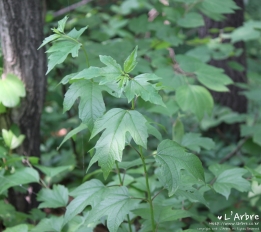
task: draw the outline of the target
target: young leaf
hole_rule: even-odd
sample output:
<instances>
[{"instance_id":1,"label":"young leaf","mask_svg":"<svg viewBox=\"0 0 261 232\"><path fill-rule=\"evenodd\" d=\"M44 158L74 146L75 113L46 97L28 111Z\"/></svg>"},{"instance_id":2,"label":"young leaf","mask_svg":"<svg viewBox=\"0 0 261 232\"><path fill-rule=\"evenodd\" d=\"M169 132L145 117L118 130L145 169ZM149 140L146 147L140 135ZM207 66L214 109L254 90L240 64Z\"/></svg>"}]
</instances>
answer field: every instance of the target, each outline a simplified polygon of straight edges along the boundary
<instances>
[{"instance_id":1,"label":"young leaf","mask_svg":"<svg viewBox=\"0 0 261 232\"><path fill-rule=\"evenodd\" d=\"M61 185L55 185L54 184L53 189L43 189L38 193L37 198L38 201L43 202L37 207L40 208L53 208L64 207L67 205L69 198L68 193L68 189Z\"/></svg>"},{"instance_id":2,"label":"young leaf","mask_svg":"<svg viewBox=\"0 0 261 232\"><path fill-rule=\"evenodd\" d=\"M93 179L91 180L86 182L79 186L68 195L75 197L74 198L66 208L66 212L64 218L63 225L64 225L68 222L75 216L83 211L86 207L86 206L90 205L93 207L99 203L103 198L103 196L104 192L108 189L99 180Z\"/></svg>"},{"instance_id":3,"label":"young leaf","mask_svg":"<svg viewBox=\"0 0 261 232\"><path fill-rule=\"evenodd\" d=\"M52 47L45 52L48 53L49 53L48 60L48 69L46 73L47 74L58 64L60 64L64 62L64 61L70 53L72 56L73 57L77 57L78 55L79 49L80 49L82 45L79 42L70 40L61 40L63 41L58 41L52 45Z\"/></svg>"},{"instance_id":4,"label":"young leaf","mask_svg":"<svg viewBox=\"0 0 261 232\"><path fill-rule=\"evenodd\" d=\"M68 140L73 136L84 130L88 128L87 125L86 125L82 123L83 124L81 124L77 127L72 130L66 135L61 143L57 149L58 150L63 144L64 143Z\"/></svg>"},{"instance_id":5,"label":"young leaf","mask_svg":"<svg viewBox=\"0 0 261 232\"><path fill-rule=\"evenodd\" d=\"M58 21L58 26L57 30L61 32L61 33L65 33L64 32L65 25L69 17L67 16L65 16L62 20Z\"/></svg>"},{"instance_id":6,"label":"young leaf","mask_svg":"<svg viewBox=\"0 0 261 232\"><path fill-rule=\"evenodd\" d=\"M86 220L89 222L97 221L98 220L104 216L107 215L107 226L110 232L117 232L118 229L120 225L124 220L127 214L132 210L136 208L140 200L135 199L131 199L130 195L129 197L128 189L125 186L119 187L112 188L110 192L105 196L107 197L96 206L93 209L88 216Z\"/></svg>"},{"instance_id":7,"label":"young leaf","mask_svg":"<svg viewBox=\"0 0 261 232\"><path fill-rule=\"evenodd\" d=\"M121 163L122 157L122 152L125 147L125 136L128 131L136 143L137 144L143 146L145 149L147 146L147 139L148 135L146 123L146 119L139 112L132 110L132 111L115 108L107 112L103 117L99 119L95 122L91 137L92 138L100 132L105 129L100 138L97 142L95 146L96 151L90 162L88 169L91 165L97 161L99 161L99 165L103 169L104 177L106 178L113 167L115 159Z\"/></svg>"},{"instance_id":8,"label":"young leaf","mask_svg":"<svg viewBox=\"0 0 261 232\"><path fill-rule=\"evenodd\" d=\"M2 129L2 136L6 146L10 149L14 149L21 145L23 141L25 138L25 136L23 135L19 135L17 138L16 135L10 130L8 131L4 129Z\"/></svg>"},{"instance_id":9,"label":"young leaf","mask_svg":"<svg viewBox=\"0 0 261 232\"><path fill-rule=\"evenodd\" d=\"M143 100L148 101L152 103L165 106L160 95L158 94L157 87L154 85L148 82L148 81L161 79L154 74L150 74L148 73L146 74L142 74L135 77L129 81L125 89L125 93L129 103L135 96L140 96Z\"/></svg>"},{"instance_id":10,"label":"young leaf","mask_svg":"<svg viewBox=\"0 0 261 232\"><path fill-rule=\"evenodd\" d=\"M101 116L102 116L106 109L105 110L105 105L103 100L102 91L102 87L97 84L97 83L87 80L80 80L76 82L75 82L70 86L68 91L66 92L63 105L64 107L64 112L70 109L78 97L82 98L81 99L78 107L79 109L79 118L87 125L90 130L92 130L93 126L95 120Z\"/></svg>"},{"instance_id":11,"label":"young leaf","mask_svg":"<svg viewBox=\"0 0 261 232\"><path fill-rule=\"evenodd\" d=\"M100 61L106 65L107 67L102 68L102 72L103 72L102 76L105 77L101 80L100 84L102 84L102 85L110 82L117 81L118 79L123 73L121 66L111 57L109 56L104 56L100 55Z\"/></svg>"},{"instance_id":12,"label":"young leaf","mask_svg":"<svg viewBox=\"0 0 261 232\"><path fill-rule=\"evenodd\" d=\"M137 52L138 46L135 47L135 48L125 61L124 64L124 69L125 73L129 73L134 69L137 64L137 60L136 62L137 56Z\"/></svg>"},{"instance_id":13,"label":"young leaf","mask_svg":"<svg viewBox=\"0 0 261 232\"><path fill-rule=\"evenodd\" d=\"M246 174L248 172L246 169L240 168L234 168L232 169L228 169L222 172L216 176L216 180L213 185L214 190L219 193L226 197L227 200L229 196L231 189L234 188L241 192L245 192L250 190L250 182L243 178L242 175ZM210 170L212 171L212 169L210 166Z\"/></svg>"},{"instance_id":14,"label":"young leaf","mask_svg":"<svg viewBox=\"0 0 261 232\"><path fill-rule=\"evenodd\" d=\"M74 28L66 35L77 40L79 39L79 38L88 27L88 26L82 28L78 31Z\"/></svg>"},{"instance_id":15,"label":"young leaf","mask_svg":"<svg viewBox=\"0 0 261 232\"><path fill-rule=\"evenodd\" d=\"M20 97L25 97L26 94L24 85L22 81L16 76L8 73L5 79L1 79L0 77L0 101L4 106L9 107L14 107L18 105L20 101Z\"/></svg>"},{"instance_id":16,"label":"young leaf","mask_svg":"<svg viewBox=\"0 0 261 232\"><path fill-rule=\"evenodd\" d=\"M25 184L36 182L37 183L39 182L39 178L40 178L38 173L35 169L31 168L24 168L17 170L14 174L7 176L0 176L1 181L0 182L0 194L4 192L6 190L11 187L18 186Z\"/></svg>"},{"instance_id":17,"label":"young leaf","mask_svg":"<svg viewBox=\"0 0 261 232\"><path fill-rule=\"evenodd\" d=\"M201 120L206 112L209 114L211 113L213 106L213 99L211 95L204 87L195 85L188 85L179 87L176 93L176 100L181 109L185 111L191 111L197 116L199 120Z\"/></svg>"},{"instance_id":18,"label":"young leaf","mask_svg":"<svg viewBox=\"0 0 261 232\"><path fill-rule=\"evenodd\" d=\"M201 162L198 157L193 154L187 152L184 147L181 146L175 142L170 140L163 140L159 145L157 150L157 154L155 158L157 163L160 165L160 172L156 173L163 184L169 191L169 196L173 195L177 189L180 183L180 169L184 169L191 173L196 179L204 180L204 171Z\"/></svg>"}]
</instances>

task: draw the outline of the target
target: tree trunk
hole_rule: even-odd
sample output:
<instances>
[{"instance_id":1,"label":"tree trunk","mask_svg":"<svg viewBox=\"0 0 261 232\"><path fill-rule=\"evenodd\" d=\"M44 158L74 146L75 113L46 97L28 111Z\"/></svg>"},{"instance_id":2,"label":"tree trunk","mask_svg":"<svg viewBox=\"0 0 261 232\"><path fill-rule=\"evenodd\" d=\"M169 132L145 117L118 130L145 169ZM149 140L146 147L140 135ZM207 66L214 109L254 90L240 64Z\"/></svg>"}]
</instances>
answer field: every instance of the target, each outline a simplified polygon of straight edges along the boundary
<instances>
[{"instance_id":1,"label":"tree trunk","mask_svg":"<svg viewBox=\"0 0 261 232\"><path fill-rule=\"evenodd\" d=\"M236 57L234 56L227 59L221 60L214 60L212 59L209 63L214 66L220 68L224 69L225 73L235 82L246 83L246 63L245 46L244 42L239 42L234 45L237 49L241 48L243 51L241 55ZM236 28L242 26L244 21L244 4L243 0L235 0L235 2L241 9L234 12L236 13L226 15L224 20L220 22L214 21L204 15L205 26L199 29L199 36L202 38L209 36L209 29L214 28L222 29L228 27L232 27ZM230 108L234 111L241 113L247 113L247 100L245 96L240 94L240 92L242 89L234 85L229 85L229 92L212 92L212 95L216 102L222 105ZM227 141L234 139L238 140L240 137L240 128L238 123L230 125L222 124L215 128L215 133L217 132ZM229 65L229 61L237 62L244 67L244 71L239 71L232 69ZM233 136L224 136L226 132L230 132ZM214 35L215 38L219 35ZM228 42L227 40L223 42Z\"/></svg>"},{"instance_id":2,"label":"tree trunk","mask_svg":"<svg viewBox=\"0 0 261 232\"><path fill-rule=\"evenodd\" d=\"M242 48L244 52L240 56L236 57L232 57L224 60L211 60L210 63L212 65L224 69L226 74L235 82L241 82L246 83L246 63L245 50L244 42L239 42L235 44L235 48ZM243 0L235 0L236 4L242 9L235 11L235 14L230 14L226 15L226 20L219 22L212 20L204 15L205 27L200 28L199 33L200 37L204 37L209 36L209 29L214 28L222 29L226 27L232 27L236 28L242 26L244 19L244 4ZM242 89L233 85L229 86L230 92L226 93L221 93L213 92L213 96L216 101L222 105L230 107L234 111L241 113L245 113L247 110L247 100L245 96L239 94ZM242 65L245 69L244 71L237 71L231 68L228 64L229 61L233 61L237 62ZM218 35L214 36L217 37Z\"/></svg>"},{"instance_id":3,"label":"tree trunk","mask_svg":"<svg viewBox=\"0 0 261 232\"><path fill-rule=\"evenodd\" d=\"M26 97L21 102L20 106L12 110L10 114L11 122L17 124L26 138L20 148L19 153L25 156L35 156L40 157L40 119L44 101L46 80L45 76L46 66L46 57L43 49L37 50L44 38L43 31L44 20L42 8L43 1L39 0L0 0L0 22L1 44L3 52L4 62L4 75L11 73L16 75L24 82L26 89ZM30 204L25 200L25 195L16 193L12 189L9 193L9 199L14 206L20 211L26 212L36 205L35 195L31 195ZM37 187L34 186L33 192L37 192Z\"/></svg>"}]
</instances>

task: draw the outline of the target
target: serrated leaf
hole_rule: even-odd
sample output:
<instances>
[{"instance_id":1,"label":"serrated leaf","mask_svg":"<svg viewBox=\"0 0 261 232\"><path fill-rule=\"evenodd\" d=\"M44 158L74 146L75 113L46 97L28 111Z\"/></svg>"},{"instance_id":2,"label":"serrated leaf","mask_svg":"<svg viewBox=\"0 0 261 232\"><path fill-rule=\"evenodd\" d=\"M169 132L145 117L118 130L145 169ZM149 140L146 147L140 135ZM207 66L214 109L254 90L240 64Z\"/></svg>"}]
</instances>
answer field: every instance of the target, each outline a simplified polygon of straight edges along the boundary
<instances>
[{"instance_id":1,"label":"serrated leaf","mask_svg":"<svg viewBox=\"0 0 261 232\"><path fill-rule=\"evenodd\" d=\"M207 11L220 14L227 14L235 12L233 11L240 8L235 4L236 3L232 0L221 1L219 0L206 0L202 2L202 7Z\"/></svg>"},{"instance_id":2,"label":"serrated leaf","mask_svg":"<svg viewBox=\"0 0 261 232\"><path fill-rule=\"evenodd\" d=\"M11 74L7 74L5 79L1 79L0 77L0 101L4 106L9 107L14 107L18 105L20 101L20 97L25 97L26 94L25 89L24 83L16 76Z\"/></svg>"},{"instance_id":3,"label":"serrated leaf","mask_svg":"<svg viewBox=\"0 0 261 232\"><path fill-rule=\"evenodd\" d=\"M211 95L204 87L195 85L188 85L184 86L180 86L177 90L176 95L176 100L181 109L185 111L190 111L194 113L200 121L202 119L205 113L211 114L211 112L213 108L213 99Z\"/></svg>"},{"instance_id":4,"label":"serrated leaf","mask_svg":"<svg viewBox=\"0 0 261 232\"><path fill-rule=\"evenodd\" d=\"M64 218L63 225L64 225L68 222L75 216L83 211L86 207L86 206L90 205L93 207L99 203L103 199L103 195L107 188L104 185L101 181L94 179L91 180L86 182L79 186L68 195L75 197L74 198L66 208L66 212Z\"/></svg>"},{"instance_id":5,"label":"serrated leaf","mask_svg":"<svg viewBox=\"0 0 261 232\"><path fill-rule=\"evenodd\" d=\"M57 149L58 149L68 140L75 135L84 130L88 128L87 125L82 123L83 124L81 124L77 127L72 130L66 135L61 143Z\"/></svg>"},{"instance_id":6,"label":"serrated leaf","mask_svg":"<svg viewBox=\"0 0 261 232\"><path fill-rule=\"evenodd\" d=\"M90 66L92 67L90 67L79 72L70 74L66 76L62 79L60 83L65 84L67 84L70 80L83 79L90 79L101 76L103 73L101 68Z\"/></svg>"},{"instance_id":7,"label":"serrated leaf","mask_svg":"<svg viewBox=\"0 0 261 232\"><path fill-rule=\"evenodd\" d=\"M40 178L38 173L35 169L31 168L24 168L17 170L14 174L7 176L0 176L1 181L0 182L0 194L11 187L18 186L25 184L32 183L38 183Z\"/></svg>"},{"instance_id":8,"label":"serrated leaf","mask_svg":"<svg viewBox=\"0 0 261 232\"><path fill-rule=\"evenodd\" d=\"M140 200L135 199L131 199L127 188L123 186L124 187L116 187L112 189L111 189L110 193L107 194L105 199L102 201L96 206L93 209L88 216L86 220L89 222L97 221L98 220L104 216L108 216L107 219L107 226L110 232L117 232L118 229L120 225L124 220L127 214L132 210L136 208L140 201Z\"/></svg>"},{"instance_id":9,"label":"serrated leaf","mask_svg":"<svg viewBox=\"0 0 261 232\"><path fill-rule=\"evenodd\" d=\"M39 49L44 46L50 42L51 42L61 37L61 35L57 34L53 34L49 36L44 39L42 43L38 49Z\"/></svg>"},{"instance_id":10,"label":"serrated leaf","mask_svg":"<svg viewBox=\"0 0 261 232\"><path fill-rule=\"evenodd\" d=\"M43 202L37 207L40 208L53 208L64 207L67 205L69 198L68 193L68 189L61 185L55 185L54 184L53 189L40 189L42 190L38 193L37 198L38 201Z\"/></svg>"},{"instance_id":11,"label":"serrated leaf","mask_svg":"<svg viewBox=\"0 0 261 232\"><path fill-rule=\"evenodd\" d=\"M62 172L71 170L74 167L72 166L66 166L54 167L50 167L38 165L36 165L34 166L41 170L44 174L46 174L47 177L52 178L61 173Z\"/></svg>"},{"instance_id":12,"label":"serrated leaf","mask_svg":"<svg viewBox=\"0 0 261 232\"><path fill-rule=\"evenodd\" d=\"M88 26L82 28L78 31L74 28L66 35L77 40L78 38L79 40L79 38L88 27Z\"/></svg>"},{"instance_id":13,"label":"serrated leaf","mask_svg":"<svg viewBox=\"0 0 261 232\"><path fill-rule=\"evenodd\" d=\"M228 169L222 172L217 176L216 175L216 180L213 185L214 190L219 193L226 197L227 200L229 196L231 189L234 188L241 192L245 192L250 190L250 182L243 178L242 175L246 174L248 172L246 169L240 168L235 168L231 169Z\"/></svg>"},{"instance_id":14,"label":"serrated leaf","mask_svg":"<svg viewBox=\"0 0 261 232\"><path fill-rule=\"evenodd\" d=\"M71 54L73 58L78 56L79 49L80 49L82 45L79 43L75 41L67 40L63 40L61 41L55 41L57 42L53 44L51 48L46 51L46 53L49 53L48 58L48 69L46 73L47 74L58 64L59 64L63 63L69 54Z\"/></svg>"},{"instance_id":15,"label":"serrated leaf","mask_svg":"<svg viewBox=\"0 0 261 232\"><path fill-rule=\"evenodd\" d=\"M127 58L124 63L124 71L127 73L131 72L135 67L137 64L137 60L136 62L137 56L137 52L138 46L136 46L134 50L132 52Z\"/></svg>"},{"instance_id":16,"label":"serrated leaf","mask_svg":"<svg viewBox=\"0 0 261 232\"><path fill-rule=\"evenodd\" d=\"M148 82L148 81L162 79L153 74L145 73L147 74L142 74L137 76L130 80L125 88L125 93L129 103L135 96L140 96L143 100L148 101L152 103L160 105L165 106L160 95L158 94L157 87L154 85Z\"/></svg>"},{"instance_id":17,"label":"serrated leaf","mask_svg":"<svg viewBox=\"0 0 261 232\"><path fill-rule=\"evenodd\" d=\"M185 14L184 18L180 18L177 22L179 26L186 28L192 28L199 27L204 25L204 21L202 15L198 14L200 13L192 12L188 12L190 13Z\"/></svg>"},{"instance_id":18,"label":"serrated leaf","mask_svg":"<svg viewBox=\"0 0 261 232\"><path fill-rule=\"evenodd\" d=\"M102 68L103 75L101 76L105 77L100 81L100 84L104 84L118 80L118 79L123 73L123 71L121 67L112 57L108 56L100 55L100 61L106 65L107 67Z\"/></svg>"},{"instance_id":19,"label":"serrated leaf","mask_svg":"<svg viewBox=\"0 0 261 232\"><path fill-rule=\"evenodd\" d=\"M225 86L231 84L234 82L228 77L228 76L223 73L223 69L219 69L208 65L203 65L195 72L197 75L197 77L200 82L207 87L212 90L221 92L226 91L228 91L228 88Z\"/></svg>"},{"instance_id":20,"label":"serrated leaf","mask_svg":"<svg viewBox=\"0 0 261 232\"><path fill-rule=\"evenodd\" d=\"M197 133L189 133L185 134L182 140L181 145L199 153L202 147L203 148L207 150L213 149L215 146L215 144L212 139L203 137L201 137L201 135Z\"/></svg>"},{"instance_id":21,"label":"serrated leaf","mask_svg":"<svg viewBox=\"0 0 261 232\"><path fill-rule=\"evenodd\" d=\"M105 129L95 146L96 151L90 162L88 169L94 162L98 161L103 171L105 178L106 178L113 167L115 160L121 162L122 158L122 152L125 147L125 136L127 132L129 132L136 144L137 144L145 148L147 147L147 140L148 134L146 124L147 120L139 112L132 110L130 111L116 108L109 111L102 117L95 122L91 137L92 138L100 132Z\"/></svg>"},{"instance_id":22,"label":"serrated leaf","mask_svg":"<svg viewBox=\"0 0 261 232\"><path fill-rule=\"evenodd\" d=\"M58 26L57 30L63 33L64 31L65 25L69 17L67 16L65 16L62 20L58 21Z\"/></svg>"},{"instance_id":23,"label":"serrated leaf","mask_svg":"<svg viewBox=\"0 0 261 232\"><path fill-rule=\"evenodd\" d=\"M183 210L173 210L173 206L164 206L156 204L154 204L154 217L155 221L157 224L158 226L161 222L172 221L173 221L184 218L189 217L192 215L189 211ZM150 210L149 206L144 204L141 204L139 208L132 211L135 215L140 216L145 219L151 219Z\"/></svg>"},{"instance_id":24,"label":"serrated leaf","mask_svg":"<svg viewBox=\"0 0 261 232\"><path fill-rule=\"evenodd\" d=\"M9 227L2 232L28 232L28 225L24 224L19 224L21 225L12 226L14 227Z\"/></svg>"},{"instance_id":25,"label":"serrated leaf","mask_svg":"<svg viewBox=\"0 0 261 232\"><path fill-rule=\"evenodd\" d=\"M160 166L160 172L156 173L162 183L167 189L169 193L169 196L173 195L177 189L180 183L180 169L184 169L191 173L195 178L204 181L204 171L201 162L198 157L193 154L187 152L184 147L181 146L175 142L170 140L163 140L159 145L157 150L157 154L155 157L156 161Z\"/></svg>"},{"instance_id":26,"label":"serrated leaf","mask_svg":"<svg viewBox=\"0 0 261 232\"><path fill-rule=\"evenodd\" d=\"M102 87L101 87L96 83L92 81L86 80L80 80L76 82L75 82L70 86L68 91L66 92L63 105L65 111L69 110L72 106L78 97L80 97L80 102L78 107L79 111L79 118L87 125L90 130L92 130L94 123L95 120L101 116L102 116L106 109L105 110L105 105L103 100L102 91Z\"/></svg>"},{"instance_id":27,"label":"serrated leaf","mask_svg":"<svg viewBox=\"0 0 261 232\"><path fill-rule=\"evenodd\" d=\"M37 225L37 226L31 229L30 232L39 232L41 231L60 232L62 231L62 227L63 217L57 217L53 216L50 218L46 218L41 220Z\"/></svg>"}]
</instances>

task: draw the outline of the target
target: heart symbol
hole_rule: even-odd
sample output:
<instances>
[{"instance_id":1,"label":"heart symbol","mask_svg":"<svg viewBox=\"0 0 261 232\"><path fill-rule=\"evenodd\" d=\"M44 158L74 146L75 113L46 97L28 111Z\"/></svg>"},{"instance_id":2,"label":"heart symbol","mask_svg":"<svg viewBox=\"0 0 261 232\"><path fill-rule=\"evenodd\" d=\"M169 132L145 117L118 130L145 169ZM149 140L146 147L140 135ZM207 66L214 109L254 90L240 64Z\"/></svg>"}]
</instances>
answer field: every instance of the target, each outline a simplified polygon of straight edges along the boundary
<instances>
[{"instance_id":1,"label":"heart symbol","mask_svg":"<svg viewBox=\"0 0 261 232\"><path fill-rule=\"evenodd\" d=\"M222 218L222 216L217 216L217 217L220 221Z\"/></svg>"}]
</instances>

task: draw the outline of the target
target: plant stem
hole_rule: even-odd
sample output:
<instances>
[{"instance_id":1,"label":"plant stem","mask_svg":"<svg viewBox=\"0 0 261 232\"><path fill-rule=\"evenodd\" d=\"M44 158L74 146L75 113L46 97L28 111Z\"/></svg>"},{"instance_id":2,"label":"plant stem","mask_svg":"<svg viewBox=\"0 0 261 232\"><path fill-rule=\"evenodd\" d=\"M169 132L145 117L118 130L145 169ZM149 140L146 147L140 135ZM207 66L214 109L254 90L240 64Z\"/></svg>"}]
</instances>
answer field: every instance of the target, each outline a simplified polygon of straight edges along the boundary
<instances>
[{"instance_id":1,"label":"plant stem","mask_svg":"<svg viewBox=\"0 0 261 232\"><path fill-rule=\"evenodd\" d=\"M118 161L115 161L117 172L119 178L120 184L122 187L124 183L123 184L123 179L121 178L120 171L118 164ZM132 232L131 221L128 213L127 215L128 224L129 228L129 231Z\"/></svg>"},{"instance_id":2,"label":"plant stem","mask_svg":"<svg viewBox=\"0 0 261 232\"><path fill-rule=\"evenodd\" d=\"M140 149L139 153L143 164L144 171L146 182L147 191L148 197L148 202L150 206L151 220L152 228L152 232L156 232L156 227L154 219L154 212L152 200L150 189L148 175L146 167L145 159L142 151L142 148L143 147L139 146L139 151Z\"/></svg>"},{"instance_id":3,"label":"plant stem","mask_svg":"<svg viewBox=\"0 0 261 232\"><path fill-rule=\"evenodd\" d=\"M84 52L86 60L87 65L88 69L90 66L89 61L88 54L83 44L82 45L81 47Z\"/></svg>"},{"instance_id":4,"label":"plant stem","mask_svg":"<svg viewBox=\"0 0 261 232\"><path fill-rule=\"evenodd\" d=\"M117 172L119 179L120 185L123 186L123 182L120 174L120 170L118 165L118 161L115 161Z\"/></svg>"},{"instance_id":5,"label":"plant stem","mask_svg":"<svg viewBox=\"0 0 261 232\"><path fill-rule=\"evenodd\" d=\"M132 99L132 105L131 109L134 110L135 108L135 101L136 100Z\"/></svg>"}]
</instances>

